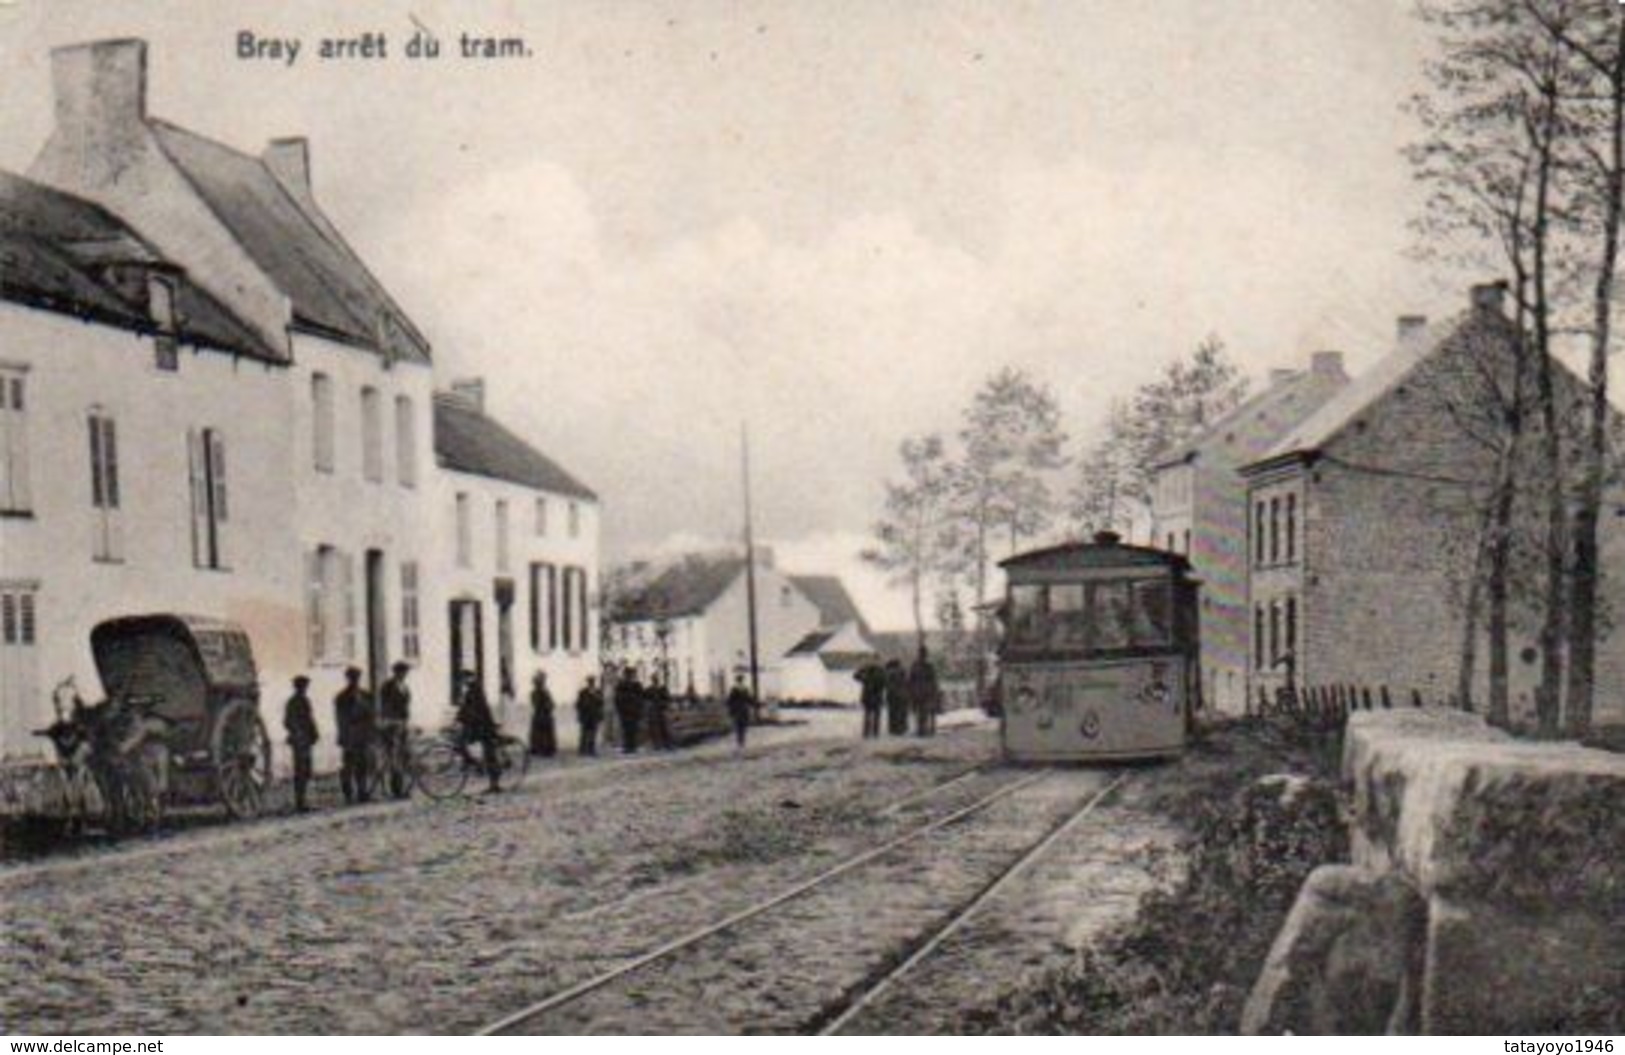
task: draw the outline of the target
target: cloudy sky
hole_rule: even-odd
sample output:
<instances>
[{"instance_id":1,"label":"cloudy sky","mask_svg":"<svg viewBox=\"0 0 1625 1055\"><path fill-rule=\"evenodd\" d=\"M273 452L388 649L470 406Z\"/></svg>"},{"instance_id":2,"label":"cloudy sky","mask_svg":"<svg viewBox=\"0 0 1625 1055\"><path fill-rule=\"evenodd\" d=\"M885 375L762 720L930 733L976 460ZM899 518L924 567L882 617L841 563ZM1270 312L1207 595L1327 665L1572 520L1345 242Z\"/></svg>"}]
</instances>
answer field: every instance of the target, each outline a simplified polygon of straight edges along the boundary
<instances>
[{"instance_id":1,"label":"cloudy sky","mask_svg":"<svg viewBox=\"0 0 1625 1055\"><path fill-rule=\"evenodd\" d=\"M150 42L151 112L248 150L287 133L310 137L317 197L431 338L445 376L485 375L495 410L605 496L609 556L737 533L740 424L751 428L760 535L776 542L784 563L845 572L878 623L901 624L907 609L853 565L900 438L926 429L949 430L979 380L1005 363L1026 367L1057 390L1072 434L1089 435L1107 403L1214 331L1253 372L1302 363L1315 348L1342 348L1356 370L1386 349L1396 314L1455 311L1465 294L1405 259L1413 197L1399 151L1412 132L1399 106L1414 88L1424 43L1403 2L1330 0L758 2L589 0L257 4L0 0L0 167L25 168L50 127L49 46L107 36L141 36ZM399 53L417 23L453 50L460 31L525 38L528 59L407 62ZM321 63L312 54L321 38L371 31L388 36L388 60ZM235 57L242 31L305 42L294 66Z\"/></svg>"}]
</instances>

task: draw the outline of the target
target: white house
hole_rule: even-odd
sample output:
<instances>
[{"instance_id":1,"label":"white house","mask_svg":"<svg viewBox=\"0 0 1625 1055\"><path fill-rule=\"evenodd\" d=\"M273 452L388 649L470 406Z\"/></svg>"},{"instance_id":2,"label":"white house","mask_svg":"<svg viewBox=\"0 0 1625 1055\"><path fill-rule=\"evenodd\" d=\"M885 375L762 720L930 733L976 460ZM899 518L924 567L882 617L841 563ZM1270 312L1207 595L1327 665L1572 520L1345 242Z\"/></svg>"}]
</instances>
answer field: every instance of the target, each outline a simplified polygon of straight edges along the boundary
<instances>
[{"instance_id":1,"label":"white house","mask_svg":"<svg viewBox=\"0 0 1625 1055\"><path fill-rule=\"evenodd\" d=\"M535 672L546 671L556 700L571 700L586 676L598 674L597 577L600 525L598 499L589 488L485 412L483 382L459 382L434 398L434 441L437 463L433 498L440 548L434 555L434 608L423 617L441 628L436 636L445 647L448 671L474 671L497 707L505 708L504 724L527 714L528 687Z\"/></svg>"},{"instance_id":2,"label":"white house","mask_svg":"<svg viewBox=\"0 0 1625 1055\"><path fill-rule=\"evenodd\" d=\"M47 744L29 733L50 721L49 687L70 674L88 694L99 689L88 641L91 628L107 617L156 610L210 613L241 621L256 641L298 643L303 623L297 595L285 585L298 570L298 544L284 526L295 499L292 475L281 469L293 437L287 348L268 342L195 282L191 274L104 208L10 174L0 173L0 757L41 754Z\"/></svg>"}]
</instances>

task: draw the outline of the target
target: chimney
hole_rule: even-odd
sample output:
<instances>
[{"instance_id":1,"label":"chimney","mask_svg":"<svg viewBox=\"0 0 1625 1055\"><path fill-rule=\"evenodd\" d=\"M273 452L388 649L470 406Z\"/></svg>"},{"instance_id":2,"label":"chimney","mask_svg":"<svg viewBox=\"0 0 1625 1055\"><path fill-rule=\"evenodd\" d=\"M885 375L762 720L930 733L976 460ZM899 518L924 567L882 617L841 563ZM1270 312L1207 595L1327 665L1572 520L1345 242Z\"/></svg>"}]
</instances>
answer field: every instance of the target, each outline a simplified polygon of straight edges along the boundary
<instances>
[{"instance_id":1,"label":"chimney","mask_svg":"<svg viewBox=\"0 0 1625 1055\"><path fill-rule=\"evenodd\" d=\"M51 52L52 74L55 103L56 135L83 147L105 150L136 142L146 116L146 43L135 39L117 39L60 47Z\"/></svg>"},{"instance_id":2,"label":"chimney","mask_svg":"<svg viewBox=\"0 0 1625 1055\"><path fill-rule=\"evenodd\" d=\"M1470 288L1471 304L1474 310L1504 314L1505 295L1508 287L1504 280L1492 283L1476 284Z\"/></svg>"},{"instance_id":3,"label":"chimney","mask_svg":"<svg viewBox=\"0 0 1625 1055\"><path fill-rule=\"evenodd\" d=\"M484 413L484 406L485 386L482 378L466 378L452 381L451 386L451 391L481 413Z\"/></svg>"},{"instance_id":4,"label":"chimney","mask_svg":"<svg viewBox=\"0 0 1625 1055\"><path fill-rule=\"evenodd\" d=\"M1345 378L1343 352L1334 350L1323 350L1312 353L1310 367L1311 373L1318 377Z\"/></svg>"},{"instance_id":5,"label":"chimney","mask_svg":"<svg viewBox=\"0 0 1625 1055\"><path fill-rule=\"evenodd\" d=\"M1412 340L1420 336L1424 331L1428 322L1427 315L1408 314L1397 317L1396 332L1398 341L1402 343Z\"/></svg>"},{"instance_id":6,"label":"chimney","mask_svg":"<svg viewBox=\"0 0 1625 1055\"><path fill-rule=\"evenodd\" d=\"M1289 368L1276 367L1269 370L1269 386L1274 387L1290 381L1296 376L1296 371Z\"/></svg>"},{"instance_id":7,"label":"chimney","mask_svg":"<svg viewBox=\"0 0 1625 1055\"><path fill-rule=\"evenodd\" d=\"M313 197L311 184L308 140L303 137L284 137L270 140L260 157L281 184L286 188L305 198Z\"/></svg>"}]
</instances>

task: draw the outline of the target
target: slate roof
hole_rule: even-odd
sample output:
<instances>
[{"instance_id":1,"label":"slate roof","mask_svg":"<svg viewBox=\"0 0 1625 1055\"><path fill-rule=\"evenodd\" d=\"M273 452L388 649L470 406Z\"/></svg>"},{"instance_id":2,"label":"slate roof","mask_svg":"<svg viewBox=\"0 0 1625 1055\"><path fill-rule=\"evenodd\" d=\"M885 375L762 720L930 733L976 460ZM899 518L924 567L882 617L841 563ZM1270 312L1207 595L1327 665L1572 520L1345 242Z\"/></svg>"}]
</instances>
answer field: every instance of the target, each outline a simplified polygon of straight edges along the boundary
<instances>
[{"instance_id":1,"label":"slate roof","mask_svg":"<svg viewBox=\"0 0 1625 1055\"><path fill-rule=\"evenodd\" d=\"M307 195L294 196L260 159L161 120L148 119L157 143L253 260L291 300L296 326L375 349L384 343L390 356L423 363L430 362L429 343Z\"/></svg>"},{"instance_id":2,"label":"slate roof","mask_svg":"<svg viewBox=\"0 0 1625 1055\"><path fill-rule=\"evenodd\" d=\"M176 280L175 308L178 338L182 343L226 351L269 362L286 362L286 357L257 338L251 329L216 299L186 279L183 272L111 212L88 201L0 169L0 298L144 333L155 331L147 303L146 270L156 268L167 272Z\"/></svg>"},{"instance_id":3,"label":"slate roof","mask_svg":"<svg viewBox=\"0 0 1625 1055\"><path fill-rule=\"evenodd\" d=\"M847 622L856 623L866 635L869 628L860 611L841 581L838 577L827 575L790 575L790 580L799 591L819 609L821 627L837 627Z\"/></svg>"},{"instance_id":4,"label":"slate roof","mask_svg":"<svg viewBox=\"0 0 1625 1055\"><path fill-rule=\"evenodd\" d=\"M740 555L690 555L626 589L610 603L612 618L622 621L637 621L662 618L674 618L701 614L744 572L745 562Z\"/></svg>"},{"instance_id":5,"label":"slate roof","mask_svg":"<svg viewBox=\"0 0 1625 1055\"><path fill-rule=\"evenodd\" d=\"M434 447L439 465L449 470L488 477L555 494L595 501L596 495L557 463L463 398L450 393L437 393L434 398Z\"/></svg>"},{"instance_id":6,"label":"slate roof","mask_svg":"<svg viewBox=\"0 0 1625 1055\"><path fill-rule=\"evenodd\" d=\"M801 639L788 651L786 655L802 655L815 654L835 636L836 630L820 630L809 633Z\"/></svg>"}]
</instances>

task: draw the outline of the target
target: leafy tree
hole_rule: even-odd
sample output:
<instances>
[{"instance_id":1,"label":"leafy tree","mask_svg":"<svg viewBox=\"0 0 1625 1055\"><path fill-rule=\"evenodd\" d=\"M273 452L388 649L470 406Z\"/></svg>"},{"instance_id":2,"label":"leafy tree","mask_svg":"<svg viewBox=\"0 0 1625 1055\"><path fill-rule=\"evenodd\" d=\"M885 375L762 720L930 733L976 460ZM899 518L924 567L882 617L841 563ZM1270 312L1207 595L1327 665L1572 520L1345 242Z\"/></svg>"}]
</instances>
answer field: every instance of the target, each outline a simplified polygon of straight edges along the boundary
<instances>
[{"instance_id":1,"label":"leafy tree","mask_svg":"<svg viewBox=\"0 0 1625 1055\"><path fill-rule=\"evenodd\" d=\"M1070 495L1069 513L1074 536L1088 538L1101 531L1125 529L1131 524L1129 495L1133 487L1128 480L1134 469L1128 438L1128 406L1121 402L1113 402L1103 433L1086 448L1078 463L1078 470Z\"/></svg>"},{"instance_id":2,"label":"leafy tree","mask_svg":"<svg viewBox=\"0 0 1625 1055\"><path fill-rule=\"evenodd\" d=\"M1170 456L1179 445L1245 399L1249 384L1217 335L1209 335L1185 358L1169 363L1158 378L1140 386L1133 396L1122 424L1121 436L1129 451L1126 496L1146 505L1150 500L1150 485L1157 466Z\"/></svg>"},{"instance_id":3,"label":"leafy tree","mask_svg":"<svg viewBox=\"0 0 1625 1055\"><path fill-rule=\"evenodd\" d=\"M924 642L924 585L943 566L946 542L942 516L951 481L943 438L935 434L905 440L899 445L904 475L902 482L887 482L883 517L872 526L877 545L862 551L862 559L890 574L890 584L909 588L914 622L919 641Z\"/></svg>"}]
</instances>

